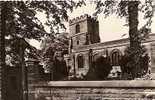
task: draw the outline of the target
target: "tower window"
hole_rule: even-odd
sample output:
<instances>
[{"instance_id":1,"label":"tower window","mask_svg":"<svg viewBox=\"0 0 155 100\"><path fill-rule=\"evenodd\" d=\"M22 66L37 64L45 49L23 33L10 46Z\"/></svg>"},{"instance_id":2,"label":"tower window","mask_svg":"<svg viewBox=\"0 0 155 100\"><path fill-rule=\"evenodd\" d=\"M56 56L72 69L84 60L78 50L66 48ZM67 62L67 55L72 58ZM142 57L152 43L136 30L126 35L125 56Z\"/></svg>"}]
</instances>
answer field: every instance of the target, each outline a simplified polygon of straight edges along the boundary
<instances>
[{"instance_id":1,"label":"tower window","mask_svg":"<svg viewBox=\"0 0 155 100\"><path fill-rule=\"evenodd\" d=\"M80 25L78 23L76 26L76 33L80 33Z\"/></svg>"}]
</instances>

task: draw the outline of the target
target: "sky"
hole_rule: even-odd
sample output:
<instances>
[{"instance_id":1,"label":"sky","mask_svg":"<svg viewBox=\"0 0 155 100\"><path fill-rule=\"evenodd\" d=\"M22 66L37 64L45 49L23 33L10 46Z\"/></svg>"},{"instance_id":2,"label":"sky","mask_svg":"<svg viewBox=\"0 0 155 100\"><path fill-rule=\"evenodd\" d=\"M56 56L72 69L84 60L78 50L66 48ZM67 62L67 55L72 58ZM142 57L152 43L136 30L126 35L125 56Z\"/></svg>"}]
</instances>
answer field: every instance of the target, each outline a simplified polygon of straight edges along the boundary
<instances>
[{"instance_id":1,"label":"sky","mask_svg":"<svg viewBox=\"0 0 155 100\"><path fill-rule=\"evenodd\" d=\"M110 17L105 18L103 14L101 14L98 16L99 26L99 35L100 33L101 42L110 41L128 37L128 27L123 25L127 24L126 23L125 18L120 18L114 14L109 16ZM92 15L95 11L95 4L94 4L90 2L88 2L86 6L79 7L72 12L73 13L69 12L68 11L69 19L72 19L79 16L86 14ZM140 13L139 14L139 28L144 25L145 21L142 16L144 15ZM45 14L41 13L38 13L37 16L44 24L46 20ZM40 49L40 44L39 42L35 40L31 40L30 43L38 49ZM153 22L151 27L152 33L155 33L155 17L153 17ZM45 24L45 30L48 32L50 32L49 26L48 28ZM67 30L65 31L69 32L69 29L68 24L66 21ZM126 34L125 36L123 35Z\"/></svg>"}]
</instances>

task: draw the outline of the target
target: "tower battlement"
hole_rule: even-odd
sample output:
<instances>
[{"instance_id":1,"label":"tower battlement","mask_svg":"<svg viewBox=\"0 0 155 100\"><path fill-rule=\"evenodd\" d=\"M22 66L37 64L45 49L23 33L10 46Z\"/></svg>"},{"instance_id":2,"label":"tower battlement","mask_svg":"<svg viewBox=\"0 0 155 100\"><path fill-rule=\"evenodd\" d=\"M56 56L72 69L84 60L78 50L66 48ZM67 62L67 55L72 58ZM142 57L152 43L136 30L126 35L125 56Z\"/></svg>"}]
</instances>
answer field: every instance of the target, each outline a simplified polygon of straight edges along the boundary
<instances>
[{"instance_id":1,"label":"tower battlement","mask_svg":"<svg viewBox=\"0 0 155 100\"><path fill-rule=\"evenodd\" d=\"M72 36L70 41L72 42L69 44L72 44L71 47L75 48L79 46L91 44L100 42L99 33L99 24L98 20L94 17L89 16L91 15L86 14L84 15L79 16L81 17L77 17L69 21L70 32L71 36Z\"/></svg>"},{"instance_id":2,"label":"tower battlement","mask_svg":"<svg viewBox=\"0 0 155 100\"><path fill-rule=\"evenodd\" d=\"M90 19L96 21L96 19L87 14L83 14L85 15L82 15L78 17L74 18L70 20L69 19L69 24L72 25L73 24L77 24L77 23L87 19Z\"/></svg>"}]
</instances>

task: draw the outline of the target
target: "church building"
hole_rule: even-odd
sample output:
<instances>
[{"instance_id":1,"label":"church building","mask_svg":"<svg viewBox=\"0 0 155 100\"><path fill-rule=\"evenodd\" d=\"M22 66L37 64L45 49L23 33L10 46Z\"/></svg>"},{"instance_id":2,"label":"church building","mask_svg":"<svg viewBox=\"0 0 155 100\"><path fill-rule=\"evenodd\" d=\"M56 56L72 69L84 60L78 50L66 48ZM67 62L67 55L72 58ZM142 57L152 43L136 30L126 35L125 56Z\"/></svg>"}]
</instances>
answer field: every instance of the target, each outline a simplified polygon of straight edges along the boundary
<instances>
[{"instance_id":1,"label":"church building","mask_svg":"<svg viewBox=\"0 0 155 100\"><path fill-rule=\"evenodd\" d=\"M129 44L129 39L127 38L111 41L101 43L100 41L99 32L99 22L94 18L86 14L79 17L73 19L69 21L70 33L70 41L69 50L69 54L68 58L66 54L65 58L66 56L67 65L71 67L70 70L73 74L77 76L86 75L89 69L92 65L92 61L93 61L99 57L101 56L108 57L106 56L110 57L110 63L114 69L120 70L119 64L121 64L119 62L122 56L123 54L124 56L124 51ZM147 52L150 58L149 69L149 70L152 74L155 73L155 34L150 33L148 38L144 41L143 42L143 46L144 44L147 49Z\"/></svg>"}]
</instances>

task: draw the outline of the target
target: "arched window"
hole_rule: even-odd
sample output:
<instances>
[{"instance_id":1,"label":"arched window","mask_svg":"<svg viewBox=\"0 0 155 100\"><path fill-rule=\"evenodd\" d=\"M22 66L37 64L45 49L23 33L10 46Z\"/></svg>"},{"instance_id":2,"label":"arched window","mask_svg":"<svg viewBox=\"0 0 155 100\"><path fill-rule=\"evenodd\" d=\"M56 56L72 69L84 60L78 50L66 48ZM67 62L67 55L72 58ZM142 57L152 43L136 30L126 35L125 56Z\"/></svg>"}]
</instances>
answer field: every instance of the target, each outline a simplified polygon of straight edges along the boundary
<instances>
[{"instance_id":1,"label":"arched window","mask_svg":"<svg viewBox=\"0 0 155 100\"><path fill-rule=\"evenodd\" d=\"M79 55L77 56L78 68L84 68L84 59L82 55Z\"/></svg>"},{"instance_id":2,"label":"arched window","mask_svg":"<svg viewBox=\"0 0 155 100\"><path fill-rule=\"evenodd\" d=\"M120 63L119 63L121 55L119 51L120 50L113 50L112 54L111 55L111 62L113 66L119 66Z\"/></svg>"},{"instance_id":3,"label":"arched window","mask_svg":"<svg viewBox=\"0 0 155 100\"><path fill-rule=\"evenodd\" d=\"M76 26L76 33L80 33L80 25L78 23Z\"/></svg>"}]
</instances>

